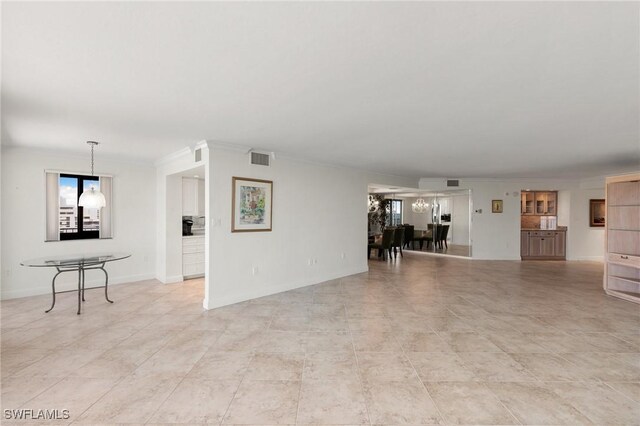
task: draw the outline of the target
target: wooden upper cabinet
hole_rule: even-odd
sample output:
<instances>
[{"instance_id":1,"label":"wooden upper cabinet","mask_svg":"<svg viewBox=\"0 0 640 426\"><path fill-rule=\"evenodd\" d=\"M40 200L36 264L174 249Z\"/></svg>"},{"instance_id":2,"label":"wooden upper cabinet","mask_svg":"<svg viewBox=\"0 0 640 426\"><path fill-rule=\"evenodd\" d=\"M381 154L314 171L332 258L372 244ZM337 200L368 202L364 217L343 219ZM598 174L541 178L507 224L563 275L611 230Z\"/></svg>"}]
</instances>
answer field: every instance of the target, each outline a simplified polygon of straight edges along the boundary
<instances>
[{"instance_id":1,"label":"wooden upper cabinet","mask_svg":"<svg viewBox=\"0 0 640 426\"><path fill-rule=\"evenodd\" d=\"M546 213L546 192L535 192L535 214L538 215L545 215Z\"/></svg>"},{"instance_id":2,"label":"wooden upper cabinet","mask_svg":"<svg viewBox=\"0 0 640 426\"><path fill-rule=\"evenodd\" d=\"M549 215L556 216L557 214L557 192L547 192L546 195L546 214Z\"/></svg>"},{"instance_id":3,"label":"wooden upper cabinet","mask_svg":"<svg viewBox=\"0 0 640 426\"><path fill-rule=\"evenodd\" d=\"M521 196L521 213L524 215L546 215L557 216L557 191L522 191Z\"/></svg>"},{"instance_id":4,"label":"wooden upper cabinet","mask_svg":"<svg viewBox=\"0 0 640 426\"><path fill-rule=\"evenodd\" d=\"M521 210L522 214L527 215L535 215L534 204L534 193L529 191L522 191L521 196Z\"/></svg>"}]
</instances>

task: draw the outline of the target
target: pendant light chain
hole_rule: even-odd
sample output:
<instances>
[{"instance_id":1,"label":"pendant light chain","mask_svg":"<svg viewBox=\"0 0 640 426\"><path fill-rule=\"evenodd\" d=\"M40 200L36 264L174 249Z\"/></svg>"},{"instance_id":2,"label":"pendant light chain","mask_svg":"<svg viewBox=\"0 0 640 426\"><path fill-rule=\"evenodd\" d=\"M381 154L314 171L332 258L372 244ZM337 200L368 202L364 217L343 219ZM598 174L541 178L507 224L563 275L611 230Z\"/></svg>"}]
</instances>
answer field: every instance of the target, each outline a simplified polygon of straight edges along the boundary
<instances>
[{"instance_id":1,"label":"pendant light chain","mask_svg":"<svg viewBox=\"0 0 640 426\"><path fill-rule=\"evenodd\" d=\"M94 174L94 148L95 144L92 143L91 146L91 175L93 178Z\"/></svg>"},{"instance_id":2,"label":"pendant light chain","mask_svg":"<svg viewBox=\"0 0 640 426\"><path fill-rule=\"evenodd\" d=\"M98 209L102 208L106 206L106 201L105 197L93 183L90 187L85 190L80 196L78 202L78 206L91 209ZM93 141L86 141L91 147L91 176L94 177L94 168L95 164L94 159L94 150L95 146L99 144L99 142Z\"/></svg>"}]
</instances>

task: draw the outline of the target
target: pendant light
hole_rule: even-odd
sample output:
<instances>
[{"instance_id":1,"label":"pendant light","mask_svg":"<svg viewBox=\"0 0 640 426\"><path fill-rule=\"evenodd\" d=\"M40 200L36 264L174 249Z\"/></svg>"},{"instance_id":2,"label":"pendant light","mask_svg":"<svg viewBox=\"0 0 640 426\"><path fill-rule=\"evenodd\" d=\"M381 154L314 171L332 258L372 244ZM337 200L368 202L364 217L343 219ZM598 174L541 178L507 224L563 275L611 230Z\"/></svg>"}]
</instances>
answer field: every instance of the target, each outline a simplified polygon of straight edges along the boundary
<instances>
[{"instance_id":1,"label":"pendant light","mask_svg":"<svg viewBox=\"0 0 640 426\"><path fill-rule=\"evenodd\" d=\"M84 190L79 199L78 205L85 208L95 209L99 209L106 206L106 200L104 195L92 184L89 189ZM94 177L94 147L100 143L93 141L86 141L91 147L91 176Z\"/></svg>"}]
</instances>

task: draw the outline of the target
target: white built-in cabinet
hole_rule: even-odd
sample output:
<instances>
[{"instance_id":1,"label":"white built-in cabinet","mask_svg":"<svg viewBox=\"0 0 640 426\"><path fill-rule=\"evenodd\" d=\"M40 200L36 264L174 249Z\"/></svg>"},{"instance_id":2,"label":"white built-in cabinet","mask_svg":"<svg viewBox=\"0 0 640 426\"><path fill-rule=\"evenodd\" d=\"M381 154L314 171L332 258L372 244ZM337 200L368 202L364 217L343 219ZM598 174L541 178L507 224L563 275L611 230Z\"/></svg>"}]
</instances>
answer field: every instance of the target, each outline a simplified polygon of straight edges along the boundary
<instances>
[{"instance_id":1,"label":"white built-in cabinet","mask_svg":"<svg viewBox=\"0 0 640 426\"><path fill-rule=\"evenodd\" d=\"M606 178L606 233L604 287L607 294L635 302L640 304L640 173L632 174Z\"/></svg>"},{"instance_id":2,"label":"white built-in cabinet","mask_svg":"<svg viewBox=\"0 0 640 426\"><path fill-rule=\"evenodd\" d=\"M203 179L191 178L183 178L182 183L182 216L205 216L205 185Z\"/></svg>"},{"instance_id":3,"label":"white built-in cabinet","mask_svg":"<svg viewBox=\"0 0 640 426\"><path fill-rule=\"evenodd\" d=\"M203 234L202 236L189 236L183 237L183 277L188 278L203 276L205 272L205 242Z\"/></svg>"}]
</instances>

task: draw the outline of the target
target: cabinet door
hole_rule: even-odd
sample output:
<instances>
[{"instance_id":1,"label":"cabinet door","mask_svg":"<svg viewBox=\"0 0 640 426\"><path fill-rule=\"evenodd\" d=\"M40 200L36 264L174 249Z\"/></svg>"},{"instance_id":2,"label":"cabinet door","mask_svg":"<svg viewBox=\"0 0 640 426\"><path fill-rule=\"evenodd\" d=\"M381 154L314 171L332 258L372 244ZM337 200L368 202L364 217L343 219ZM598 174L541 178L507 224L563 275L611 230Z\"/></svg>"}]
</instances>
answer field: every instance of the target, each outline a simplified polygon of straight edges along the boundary
<instances>
[{"instance_id":1,"label":"cabinet door","mask_svg":"<svg viewBox=\"0 0 640 426\"><path fill-rule=\"evenodd\" d=\"M198 190L197 185L197 179L187 178L183 178L182 185L182 216L195 216L198 214L197 205L197 194Z\"/></svg>"},{"instance_id":2,"label":"cabinet door","mask_svg":"<svg viewBox=\"0 0 640 426\"><path fill-rule=\"evenodd\" d=\"M557 211L557 193L555 192L548 192L546 195L546 214L555 216Z\"/></svg>"},{"instance_id":3,"label":"cabinet door","mask_svg":"<svg viewBox=\"0 0 640 426\"><path fill-rule=\"evenodd\" d=\"M636 256L640 256L640 231L616 230L609 230L607 239L608 241L608 252Z\"/></svg>"},{"instance_id":4,"label":"cabinet door","mask_svg":"<svg viewBox=\"0 0 640 426\"><path fill-rule=\"evenodd\" d=\"M545 215L546 213L547 206L546 199L546 192L535 192L535 214L538 215Z\"/></svg>"},{"instance_id":5,"label":"cabinet door","mask_svg":"<svg viewBox=\"0 0 640 426\"><path fill-rule=\"evenodd\" d=\"M640 205L640 182L620 182L618 183L614 183L608 184L607 191L607 204L611 206L622 205Z\"/></svg>"},{"instance_id":6,"label":"cabinet door","mask_svg":"<svg viewBox=\"0 0 640 426\"><path fill-rule=\"evenodd\" d=\"M529 256L529 232L525 231L521 231L521 257L525 257Z\"/></svg>"},{"instance_id":7,"label":"cabinet door","mask_svg":"<svg viewBox=\"0 0 640 426\"><path fill-rule=\"evenodd\" d=\"M529 235L528 254L531 257L541 256L541 253L542 237L531 235Z\"/></svg>"},{"instance_id":8,"label":"cabinet door","mask_svg":"<svg viewBox=\"0 0 640 426\"><path fill-rule=\"evenodd\" d=\"M555 246L554 248L555 252L555 256L561 257L565 257L566 255L566 233L564 232L556 232L554 237L555 241Z\"/></svg>"},{"instance_id":9,"label":"cabinet door","mask_svg":"<svg viewBox=\"0 0 640 426\"><path fill-rule=\"evenodd\" d=\"M556 238L547 236L545 237L541 237L540 251L540 255L546 257L551 257L555 256L555 239Z\"/></svg>"},{"instance_id":10,"label":"cabinet door","mask_svg":"<svg viewBox=\"0 0 640 426\"><path fill-rule=\"evenodd\" d=\"M523 191L522 194L522 201L523 205L522 210L523 210L523 214L527 215L531 215L535 214L534 203L534 193L532 192Z\"/></svg>"}]
</instances>

